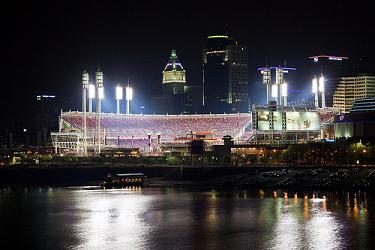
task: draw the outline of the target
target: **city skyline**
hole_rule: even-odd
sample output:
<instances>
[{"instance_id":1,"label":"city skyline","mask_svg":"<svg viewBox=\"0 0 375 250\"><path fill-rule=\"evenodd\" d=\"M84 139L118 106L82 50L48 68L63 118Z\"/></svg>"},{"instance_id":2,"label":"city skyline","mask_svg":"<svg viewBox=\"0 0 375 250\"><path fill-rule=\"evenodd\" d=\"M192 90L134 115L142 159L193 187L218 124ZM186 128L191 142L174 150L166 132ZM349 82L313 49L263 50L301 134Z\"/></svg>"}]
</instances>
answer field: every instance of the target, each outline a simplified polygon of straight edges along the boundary
<instances>
[{"instance_id":1,"label":"city skyline","mask_svg":"<svg viewBox=\"0 0 375 250\"><path fill-rule=\"evenodd\" d=\"M313 249L371 249L375 225L374 187L375 183L375 46L373 8L368 2L321 1L148 1L44 0L3 4L1 19L3 26L2 37L5 41L0 94L0 211L2 246L6 249Z\"/></svg>"},{"instance_id":2,"label":"city skyline","mask_svg":"<svg viewBox=\"0 0 375 250\"><path fill-rule=\"evenodd\" d=\"M228 34L243 45L248 47L248 62L249 88L253 87L256 82L261 82L261 77L256 70L259 66L287 64L298 69L291 86L299 90L310 86L310 75L304 71L309 62L308 56L320 54L329 54L349 57L353 63L363 59L370 72L374 70L374 43L371 34L371 23L366 6L353 6L342 3L318 3L301 5L282 3L257 3L250 9L241 7L245 4L237 1L227 8L213 3L181 5L175 5L148 3L77 3L61 2L52 6L41 2L15 7L8 14L14 14L11 24L6 30L9 49L6 54L9 58L6 77L7 91L2 94L0 102L10 104L9 115L23 106L13 96L19 96L26 100L33 100L37 94L52 94L72 99L72 109L79 109L79 99L80 77L83 70L94 72L99 66L103 70L105 81L115 86L119 82L127 82L128 77L134 85L136 98L141 104L158 91L161 83L161 72L168 57L170 49L176 49L187 72L187 82L191 85L200 85L202 81L202 51L208 34ZM353 11L364 13L361 19L346 17ZM255 99L254 94L249 90L250 99Z\"/></svg>"}]
</instances>

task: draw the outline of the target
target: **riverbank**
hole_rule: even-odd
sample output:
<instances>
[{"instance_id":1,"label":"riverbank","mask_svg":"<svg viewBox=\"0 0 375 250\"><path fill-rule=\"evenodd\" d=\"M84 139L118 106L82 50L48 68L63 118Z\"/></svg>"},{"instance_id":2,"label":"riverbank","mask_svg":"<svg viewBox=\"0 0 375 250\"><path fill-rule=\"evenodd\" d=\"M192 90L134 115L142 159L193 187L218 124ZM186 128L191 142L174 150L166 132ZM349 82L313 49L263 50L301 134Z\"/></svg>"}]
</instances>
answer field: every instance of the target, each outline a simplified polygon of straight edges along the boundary
<instances>
[{"instance_id":1,"label":"riverbank","mask_svg":"<svg viewBox=\"0 0 375 250\"><path fill-rule=\"evenodd\" d=\"M332 188L358 188L367 189L375 187L375 167L288 167L278 166L268 167L260 166L236 167L188 167L142 166L101 165L97 166L70 166L55 168L38 168L29 166L0 168L0 185L87 185L98 185L103 178L108 174L123 173L134 173L139 172L144 173L147 177L147 185L156 186L191 186L193 185L202 186L239 187L246 188L250 187L265 188L323 188L327 189Z\"/></svg>"}]
</instances>

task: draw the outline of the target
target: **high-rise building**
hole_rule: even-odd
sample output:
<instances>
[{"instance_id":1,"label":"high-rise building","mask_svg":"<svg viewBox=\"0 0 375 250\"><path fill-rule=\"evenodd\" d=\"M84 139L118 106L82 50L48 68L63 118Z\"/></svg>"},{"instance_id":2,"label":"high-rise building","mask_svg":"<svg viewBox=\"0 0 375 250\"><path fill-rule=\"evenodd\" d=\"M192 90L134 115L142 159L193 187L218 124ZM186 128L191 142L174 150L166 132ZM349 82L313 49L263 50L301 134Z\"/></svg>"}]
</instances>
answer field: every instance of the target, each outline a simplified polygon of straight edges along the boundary
<instances>
[{"instance_id":1,"label":"high-rise building","mask_svg":"<svg viewBox=\"0 0 375 250\"><path fill-rule=\"evenodd\" d=\"M185 75L186 73L183 67L179 61L176 52L176 50L171 50L171 55L169 60L162 73L163 75L162 86L163 90L163 94L180 94L185 92L184 88L186 85L186 77Z\"/></svg>"},{"instance_id":2,"label":"high-rise building","mask_svg":"<svg viewBox=\"0 0 375 250\"><path fill-rule=\"evenodd\" d=\"M207 43L206 47L203 51L203 104L205 112L217 113L230 112L228 113L239 112L248 112L248 107L249 103L248 96L248 52L247 47L241 46L233 39L226 35L213 35L207 37Z\"/></svg>"},{"instance_id":3,"label":"high-rise building","mask_svg":"<svg viewBox=\"0 0 375 250\"><path fill-rule=\"evenodd\" d=\"M357 100L370 97L375 97L375 76L365 75L360 75L353 77L342 77L337 79L331 80L337 87L333 95L333 106L340 109L341 112L348 113L351 108L354 101Z\"/></svg>"},{"instance_id":4,"label":"high-rise building","mask_svg":"<svg viewBox=\"0 0 375 250\"><path fill-rule=\"evenodd\" d=\"M171 50L170 58L167 64L162 72L162 94L153 97L153 105L152 109L153 113L158 114L174 114L189 113L191 105L187 90L186 77L186 73L176 54L176 50Z\"/></svg>"}]
</instances>

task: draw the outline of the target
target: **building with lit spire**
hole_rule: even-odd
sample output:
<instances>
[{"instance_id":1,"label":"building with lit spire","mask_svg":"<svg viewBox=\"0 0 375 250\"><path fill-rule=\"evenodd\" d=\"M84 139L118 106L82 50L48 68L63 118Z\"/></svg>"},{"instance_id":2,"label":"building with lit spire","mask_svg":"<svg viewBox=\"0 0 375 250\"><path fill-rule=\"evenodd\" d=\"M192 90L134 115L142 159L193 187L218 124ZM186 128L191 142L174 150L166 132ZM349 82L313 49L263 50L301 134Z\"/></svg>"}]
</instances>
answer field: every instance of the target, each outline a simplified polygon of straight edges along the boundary
<instances>
[{"instance_id":1,"label":"building with lit spire","mask_svg":"<svg viewBox=\"0 0 375 250\"><path fill-rule=\"evenodd\" d=\"M170 58L162 73L163 75L162 84L163 94L181 94L185 92L186 80L186 73L181 63L179 62L178 57L176 53L176 50L172 49L171 52Z\"/></svg>"},{"instance_id":2,"label":"building with lit spire","mask_svg":"<svg viewBox=\"0 0 375 250\"><path fill-rule=\"evenodd\" d=\"M190 97L188 93L190 89L187 85L186 78L186 72L180 62L176 53L176 50L172 49L170 57L167 63L162 72L162 94L153 97L153 105L152 109L153 113L158 114L177 114L190 113L191 109L191 104Z\"/></svg>"}]
</instances>

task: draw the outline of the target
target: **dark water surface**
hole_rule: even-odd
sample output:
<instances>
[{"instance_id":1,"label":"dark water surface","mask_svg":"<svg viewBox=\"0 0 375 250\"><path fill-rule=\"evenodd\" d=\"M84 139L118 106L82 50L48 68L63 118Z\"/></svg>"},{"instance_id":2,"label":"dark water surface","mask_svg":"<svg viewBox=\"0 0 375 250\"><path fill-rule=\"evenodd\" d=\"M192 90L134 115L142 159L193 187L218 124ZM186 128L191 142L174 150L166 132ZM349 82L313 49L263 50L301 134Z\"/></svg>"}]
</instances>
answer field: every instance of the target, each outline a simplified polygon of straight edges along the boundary
<instances>
[{"instance_id":1,"label":"dark water surface","mask_svg":"<svg viewBox=\"0 0 375 250\"><path fill-rule=\"evenodd\" d=\"M245 190L224 191L171 188L135 188L108 190L84 187L68 188L0 188L0 229L1 249L112 249L349 249L363 249L375 247L371 240L375 237L375 193L363 192L306 192L287 192L288 197L283 191Z\"/></svg>"}]
</instances>

